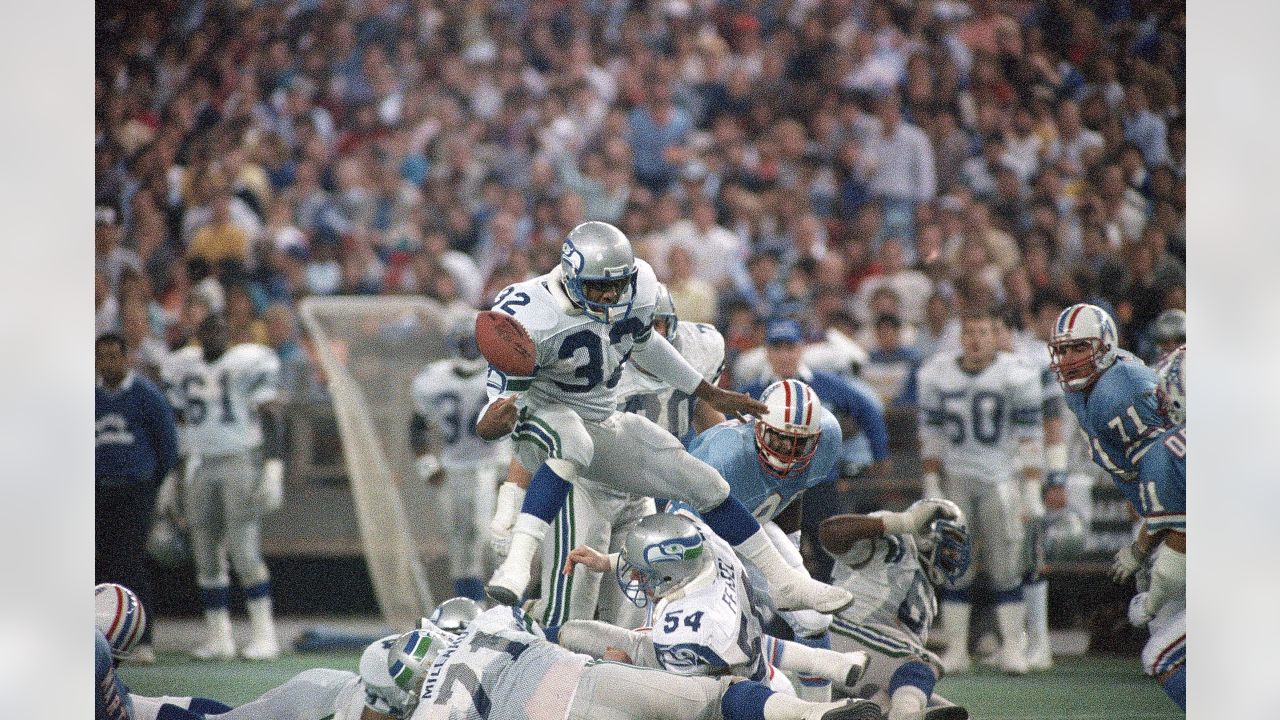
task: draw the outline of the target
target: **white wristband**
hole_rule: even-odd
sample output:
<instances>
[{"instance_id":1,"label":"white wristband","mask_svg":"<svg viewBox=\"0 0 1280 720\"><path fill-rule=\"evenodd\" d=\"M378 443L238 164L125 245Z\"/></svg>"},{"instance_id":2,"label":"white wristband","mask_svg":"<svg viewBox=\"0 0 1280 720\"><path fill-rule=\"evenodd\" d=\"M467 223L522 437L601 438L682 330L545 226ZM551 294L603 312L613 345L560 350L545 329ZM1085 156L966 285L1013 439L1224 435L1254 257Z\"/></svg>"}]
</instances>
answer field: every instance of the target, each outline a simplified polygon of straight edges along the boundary
<instances>
[{"instance_id":1,"label":"white wristband","mask_svg":"<svg viewBox=\"0 0 1280 720\"><path fill-rule=\"evenodd\" d=\"M930 472L925 474L922 480L922 497L927 498L944 498L940 485L940 477L938 473L934 472Z\"/></svg>"},{"instance_id":2,"label":"white wristband","mask_svg":"<svg viewBox=\"0 0 1280 720\"><path fill-rule=\"evenodd\" d=\"M911 520L907 513L903 512L887 512L880 515L879 516L884 526L884 535L893 535L910 533L914 531Z\"/></svg>"}]
</instances>

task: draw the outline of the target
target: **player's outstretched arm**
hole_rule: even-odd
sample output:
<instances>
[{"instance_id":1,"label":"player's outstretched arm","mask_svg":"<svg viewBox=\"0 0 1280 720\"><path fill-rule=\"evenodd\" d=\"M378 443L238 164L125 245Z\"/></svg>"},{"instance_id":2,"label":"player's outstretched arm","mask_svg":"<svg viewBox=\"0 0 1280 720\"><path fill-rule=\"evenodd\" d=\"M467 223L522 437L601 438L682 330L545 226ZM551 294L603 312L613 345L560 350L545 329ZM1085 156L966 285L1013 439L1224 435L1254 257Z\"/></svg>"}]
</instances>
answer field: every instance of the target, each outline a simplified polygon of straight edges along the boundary
<instances>
[{"instance_id":1,"label":"player's outstretched arm","mask_svg":"<svg viewBox=\"0 0 1280 720\"><path fill-rule=\"evenodd\" d=\"M922 499L914 503L903 512L887 512L870 515L847 514L834 516L823 521L819 527L819 538L823 548L836 555L847 553L854 543L860 540L895 534L923 533L936 518L955 519L957 514L954 505L948 501L937 499Z\"/></svg>"},{"instance_id":2,"label":"player's outstretched arm","mask_svg":"<svg viewBox=\"0 0 1280 720\"><path fill-rule=\"evenodd\" d=\"M740 418L749 414L760 416L767 412L767 406L763 403L750 397L746 394L722 389L703 380L694 393L697 397L725 415Z\"/></svg>"},{"instance_id":3,"label":"player's outstretched arm","mask_svg":"<svg viewBox=\"0 0 1280 720\"><path fill-rule=\"evenodd\" d=\"M518 409L516 405L516 394L497 400L487 406L476 424L477 435L487 441L493 441L504 437L512 432L518 419Z\"/></svg>"}]
</instances>

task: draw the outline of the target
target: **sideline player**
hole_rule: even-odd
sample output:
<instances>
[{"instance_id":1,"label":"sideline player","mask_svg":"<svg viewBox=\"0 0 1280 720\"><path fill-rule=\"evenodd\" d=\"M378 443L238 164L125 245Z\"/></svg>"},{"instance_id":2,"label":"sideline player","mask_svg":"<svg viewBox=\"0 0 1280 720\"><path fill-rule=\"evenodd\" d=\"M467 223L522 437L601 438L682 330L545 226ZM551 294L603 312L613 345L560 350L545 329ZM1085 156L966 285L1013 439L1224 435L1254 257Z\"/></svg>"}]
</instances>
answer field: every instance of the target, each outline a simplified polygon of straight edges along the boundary
<instances>
[{"instance_id":1,"label":"sideline player","mask_svg":"<svg viewBox=\"0 0 1280 720\"><path fill-rule=\"evenodd\" d=\"M965 520L956 504L943 499L923 499L901 512L876 512L869 515L838 515L824 521L820 528L821 546L837 558L837 576L841 585L855 594L855 604L839 613L832 625L839 648L864 649L872 654L869 671L865 678L865 689L887 714L888 720L963 720L969 714L933 692L944 671L939 658L924 647L936 611L935 588L945 588L965 574L970 562L970 542Z\"/></svg>"},{"instance_id":2,"label":"sideline player","mask_svg":"<svg viewBox=\"0 0 1280 720\"><path fill-rule=\"evenodd\" d=\"M475 422L488 399L486 392L486 364L475 342L474 311L452 319L446 330L446 341L451 357L428 364L414 380L411 391L416 411L411 420L410 441L417 456L415 467L420 481L438 488L436 512L451 548L447 555L455 595L484 600L483 576L488 545L487 530L493 511L499 473L505 471L510 459L510 442L505 439L490 443L476 435Z\"/></svg>"},{"instance_id":3,"label":"sideline player","mask_svg":"<svg viewBox=\"0 0 1280 720\"><path fill-rule=\"evenodd\" d=\"M280 361L270 348L250 342L228 346L228 328L222 316L210 315L196 330L200 347L186 347L170 356L163 373L173 404L183 420L183 443L186 456L185 505L202 604L208 628L208 639L192 653L199 659L230 659L237 653L230 623L228 557L243 587L252 630L251 640L241 651L247 659L273 659L281 654L272 613L270 578L260 547L261 517L279 508L283 495L283 419L279 396Z\"/></svg>"},{"instance_id":4,"label":"sideline player","mask_svg":"<svg viewBox=\"0 0 1280 720\"><path fill-rule=\"evenodd\" d=\"M997 624L1002 639L997 662L1002 670L1012 674L1026 674L1026 612L1022 596L1024 537L1023 506L1040 504L1044 459L1040 380L1033 368L1012 355L998 351L995 344L996 320L990 312L974 310L961 319L961 354L936 354L919 373L921 454L925 497L945 497L958 504L973 530L983 570L990 578L995 595ZM968 632L971 609L969 594L975 572L971 569L953 587L943 588L942 621L949 645L942 662L949 673L969 671ZM1017 481L1011 474L1011 467L1019 468Z\"/></svg>"},{"instance_id":5,"label":"sideline player","mask_svg":"<svg viewBox=\"0 0 1280 720\"><path fill-rule=\"evenodd\" d=\"M443 643L436 638L444 631L429 628L403 635L405 652L393 652L392 675L402 687L414 689L419 702L411 720L447 717L489 717L498 720L806 720L875 720L880 716L874 702L856 700L837 703L810 703L773 691L760 683L732 676L719 678L690 677L608 661L596 661L585 655L573 653L545 639L539 626L517 608L501 606L483 612L460 634Z\"/></svg>"},{"instance_id":6,"label":"sideline player","mask_svg":"<svg viewBox=\"0 0 1280 720\"><path fill-rule=\"evenodd\" d=\"M607 656L611 649L621 650L627 661L684 675L739 675L768 684L773 690L795 694L787 678L775 669L819 676L850 689L866 669L867 653L840 654L762 635L762 619L745 568L730 547L686 508L670 513L660 513L643 518L628 534L620 552L606 556L584 545L571 552L566 570L580 563L598 574L610 573L623 593L638 607L649 607L653 619L651 632L632 631L592 620L573 620L560 629L559 642L566 647L598 657Z\"/></svg>"},{"instance_id":7,"label":"sideline player","mask_svg":"<svg viewBox=\"0 0 1280 720\"><path fill-rule=\"evenodd\" d=\"M491 597L507 605L517 604L529 583L531 562L571 485L599 483L632 494L681 499L696 507L710 526L766 574L781 605L834 611L850 602L848 593L817 582L785 563L751 514L729 492L728 484L719 474L687 453L678 440L643 416L617 411L617 387L625 361L633 359L668 384L732 415L765 411L761 403L711 385L659 335L652 332L658 282L649 264L634 257L629 240L616 228L603 222L588 222L574 228L565 239L560 265L543 276L509 286L496 299L495 310L513 315L535 340L537 364L532 377L512 377L494 371L489 393L493 401L477 425L481 436L492 440L515 431L515 454L521 465L534 472L518 518L514 520L509 554L486 588ZM497 514L501 520L510 515L519 493L507 482L500 491Z\"/></svg>"}]
</instances>

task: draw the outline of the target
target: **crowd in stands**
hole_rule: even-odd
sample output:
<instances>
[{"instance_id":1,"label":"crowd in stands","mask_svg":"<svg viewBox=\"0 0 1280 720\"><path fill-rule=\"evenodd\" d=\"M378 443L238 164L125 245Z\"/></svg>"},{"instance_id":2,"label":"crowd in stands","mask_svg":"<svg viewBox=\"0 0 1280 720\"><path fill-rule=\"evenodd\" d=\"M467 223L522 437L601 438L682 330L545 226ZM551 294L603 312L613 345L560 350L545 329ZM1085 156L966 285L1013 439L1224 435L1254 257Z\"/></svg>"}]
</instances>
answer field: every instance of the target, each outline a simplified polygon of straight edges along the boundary
<instances>
[{"instance_id":1,"label":"crowd in stands","mask_svg":"<svg viewBox=\"0 0 1280 720\"><path fill-rule=\"evenodd\" d=\"M235 340L264 342L281 354L293 393L305 394L320 382L294 312L304 295L420 294L480 308L506 285L553 268L567 230L588 219L616 223L668 285L683 319L717 323L734 354L761 344L765 320L797 317L812 340L839 329L866 348L872 365L916 364L936 348L966 305L999 305L1027 323L1041 303L1094 302L1114 314L1126 348L1147 347L1150 323L1162 310L1185 305L1185 12L1182 4L1145 0L235 0L98 3L95 101L97 331L122 333L142 370L186 342L207 312L225 312ZM885 399L910 405L914 392L909 371Z\"/></svg>"}]
</instances>

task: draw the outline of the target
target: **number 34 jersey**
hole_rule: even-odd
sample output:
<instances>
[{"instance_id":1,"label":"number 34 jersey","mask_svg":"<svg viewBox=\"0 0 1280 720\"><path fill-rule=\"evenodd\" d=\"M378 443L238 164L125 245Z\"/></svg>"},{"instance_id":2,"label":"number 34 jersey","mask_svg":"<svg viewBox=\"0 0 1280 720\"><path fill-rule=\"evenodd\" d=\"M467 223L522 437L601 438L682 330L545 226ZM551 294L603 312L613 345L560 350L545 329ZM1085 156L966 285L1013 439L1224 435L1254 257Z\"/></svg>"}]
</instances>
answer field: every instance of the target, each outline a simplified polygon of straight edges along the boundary
<instances>
[{"instance_id":1,"label":"number 34 jersey","mask_svg":"<svg viewBox=\"0 0 1280 720\"><path fill-rule=\"evenodd\" d=\"M172 353L161 373L171 402L180 413L184 422L182 434L184 452L196 455L219 456L238 454L257 448L263 440L257 409L259 405L278 398L280 363L274 351L260 344L245 343L232 346L212 363L206 362L199 347L187 347Z\"/></svg>"},{"instance_id":2,"label":"number 34 jersey","mask_svg":"<svg viewBox=\"0 0 1280 720\"><path fill-rule=\"evenodd\" d=\"M977 372L964 371L956 354L935 357L919 371L920 425L922 456L939 458L948 475L997 482L1010 478L1019 443L1029 441L1043 445L1041 381L1037 369L1012 354L1000 352L989 366Z\"/></svg>"},{"instance_id":3,"label":"number 34 jersey","mask_svg":"<svg viewBox=\"0 0 1280 720\"><path fill-rule=\"evenodd\" d=\"M547 405L567 405L585 419L596 422L602 421L616 411L617 390L624 366L636 345L652 340L652 321L656 303L657 279L650 265L641 259L636 259L637 272L632 309L628 318L612 324L599 322L584 314L572 304L563 288L560 268L533 279L511 285L497 296L493 310L510 314L526 329L535 344L537 369L533 377L506 376L491 368L489 383L490 398L519 392L518 406L535 411Z\"/></svg>"},{"instance_id":4,"label":"number 34 jersey","mask_svg":"<svg viewBox=\"0 0 1280 720\"><path fill-rule=\"evenodd\" d=\"M411 389L416 412L439 431L445 444L440 454L441 463L446 470L472 469L483 466L505 464L510 456L510 440L505 438L494 442L487 442L479 437L476 431L476 421L488 400L486 392L486 373L482 370L467 375L461 372L460 363L455 359L446 359L430 363L415 379Z\"/></svg>"}]
</instances>

